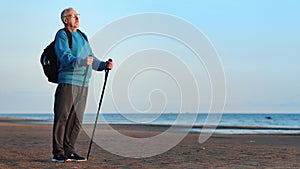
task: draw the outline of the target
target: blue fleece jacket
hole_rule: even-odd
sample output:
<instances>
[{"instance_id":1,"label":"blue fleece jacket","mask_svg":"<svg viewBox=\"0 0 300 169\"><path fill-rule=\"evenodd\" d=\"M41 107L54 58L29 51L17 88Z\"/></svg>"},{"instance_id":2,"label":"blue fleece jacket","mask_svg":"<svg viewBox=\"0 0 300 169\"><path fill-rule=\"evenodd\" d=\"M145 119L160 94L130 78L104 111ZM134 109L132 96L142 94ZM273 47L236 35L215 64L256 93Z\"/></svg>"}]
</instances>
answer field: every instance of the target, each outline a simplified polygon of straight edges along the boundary
<instances>
[{"instance_id":1,"label":"blue fleece jacket","mask_svg":"<svg viewBox=\"0 0 300 169\"><path fill-rule=\"evenodd\" d=\"M58 59L59 65L58 83L70 84L78 86L82 86L83 81L86 68L85 64L87 56L93 56L94 60L92 66L89 66L85 84L83 85L88 88L89 80L91 76L92 69L99 71L106 69L106 62L102 61L95 57L89 44L85 39L82 34L78 31L74 32L71 32L72 38L72 45L70 49L69 46L67 33L63 30L59 30L56 35L55 46L55 51Z\"/></svg>"}]
</instances>

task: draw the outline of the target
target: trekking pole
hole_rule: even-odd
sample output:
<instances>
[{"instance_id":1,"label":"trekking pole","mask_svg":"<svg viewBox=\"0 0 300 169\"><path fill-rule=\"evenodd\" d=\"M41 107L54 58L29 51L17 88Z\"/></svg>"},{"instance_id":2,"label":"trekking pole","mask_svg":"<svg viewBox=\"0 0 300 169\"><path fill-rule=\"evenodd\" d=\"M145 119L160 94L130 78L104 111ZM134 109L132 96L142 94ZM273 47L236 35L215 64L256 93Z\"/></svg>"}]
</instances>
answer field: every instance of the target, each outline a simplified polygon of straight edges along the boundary
<instances>
[{"instance_id":1,"label":"trekking pole","mask_svg":"<svg viewBox=\"0 0 300 169\"><path fill-rule=\"evenodd\" d=\"M75 97L75 99L71 108L71 112L70 110L71 113L76 113L75 109L76 106L80 100L83 93L85 84L86 82L87 76L89 69L90 66L88 64L85 68L84 75L83 73L84 78L81 86L79 94ZM76 114L76 118L78 119L77 114Z\"/></svg>"},{"instance_id":2,"label":"trekking pole","mask_svg":"<svg viewBox=\"0 0 300 169\"><path fill-rule=\"evenodd\" d=\"M99 103L97 112L95 121L93 129L92 134L90 141L89 147L87 155L87 158L86 159L88 160L90 153L93 141L93 139L96 127L99 114L102 103L103 98L105 89L108 76L109 72L109 69L106 68L105 71L105 75L104 82L101 95ZM112 59L109 59L108 62L112 62Z\"/></svg>"},{"instance_id":3,"label":"trekking pole","mask_svg":"<svg viewBox=\"0 0 300 169\"><path fill-rule=\"evenodd\" d=\"M85 71L83 76L84 76L83 82L81 87L80 92L76 97L71 108L71 111L69 112L76 113L75 111L75 107L79 101L83 93L84 87L86 80L89 67L90 66L86 66Z\"/></svg>"}]
</instances>

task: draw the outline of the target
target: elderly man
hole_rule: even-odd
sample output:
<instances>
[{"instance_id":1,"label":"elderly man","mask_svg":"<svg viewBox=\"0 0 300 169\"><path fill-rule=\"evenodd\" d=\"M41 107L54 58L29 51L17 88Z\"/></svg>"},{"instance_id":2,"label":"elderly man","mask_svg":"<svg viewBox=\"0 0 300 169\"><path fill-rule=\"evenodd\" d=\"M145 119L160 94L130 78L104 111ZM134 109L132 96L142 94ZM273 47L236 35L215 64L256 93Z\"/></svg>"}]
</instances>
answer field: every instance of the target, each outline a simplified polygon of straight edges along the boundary
<instances>
[{"instance_id":1,"label":"elderly man","mask_svg":"<svg viewBox=\"0 0 300 169\"><path fill-rule=\"evenodd\" d=\"M89 79L90 79L92 69L99 71L113 68L113 62L105 62L100 60L95 57L84 33L77 29L80 27L79 14L72 8L67 8L61 12L61 19L65 28L58 31L55 38L55 50L58 60L59 65L58 84L55 94L54 109L53 140L53 149L52 153L53 155L52 162L79 161L86 161L86 159L77 154L75 150L75 144L80 130L87 99ZM69 44L69 37L71 34L72 45Z\"/></svg>"}]
</instances>

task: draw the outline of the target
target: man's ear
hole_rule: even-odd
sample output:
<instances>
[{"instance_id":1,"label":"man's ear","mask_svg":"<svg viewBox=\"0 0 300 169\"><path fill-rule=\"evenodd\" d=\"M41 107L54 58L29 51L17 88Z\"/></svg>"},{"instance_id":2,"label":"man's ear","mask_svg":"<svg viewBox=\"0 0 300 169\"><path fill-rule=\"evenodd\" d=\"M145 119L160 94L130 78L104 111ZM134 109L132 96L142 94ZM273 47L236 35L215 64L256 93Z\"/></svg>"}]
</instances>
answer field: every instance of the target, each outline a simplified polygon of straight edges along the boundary
<instances>
[{"instance_id":1,"label":"man's ear","mask_svg":"<svg viewBox=\"0 0 300 169\"><path fill-rule=\"evenodd\" d=\"M64 18L63 21L65 24L69 21L68 20L67 18Z\"/></svg>"}]
</instances>

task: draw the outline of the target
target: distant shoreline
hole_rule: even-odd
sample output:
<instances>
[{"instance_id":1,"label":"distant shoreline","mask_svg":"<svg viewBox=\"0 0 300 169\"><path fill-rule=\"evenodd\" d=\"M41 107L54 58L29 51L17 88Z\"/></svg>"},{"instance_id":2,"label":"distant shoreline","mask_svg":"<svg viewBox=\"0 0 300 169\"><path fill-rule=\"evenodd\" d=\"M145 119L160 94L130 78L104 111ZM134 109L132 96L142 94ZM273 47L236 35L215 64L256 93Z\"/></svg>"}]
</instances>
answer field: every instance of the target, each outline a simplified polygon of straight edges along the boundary
<instances>
[{"instance_id":1,"label":"distant shoreline","mask_svg":"<svg viewBox=\"0 0 300 169\"><path fill-rule=\"evenodd\" d=\"M167 130L172 127L174 130L172 131L186 132L188 129L190 133L200 133L200 130L205 129L217 129L221 132L219 133L223 135L222 130L246 130L257 131L261 130L280 131L278 130L285 131L299 131L299 133L252 133L255 134L272 134L293 135L300 135L300 128L292 127L274 127L252 126L220 126L222 125L216 126L212 126L196 125L190 126L192 125L180 125L158 124L128 124L126 123L124 124L113 123L108 125L116 129L120 128L121 129L125 128L129 130L137 130L156 131L160 131L162 132ZM48 125L52 125L52 121L50 120L33 119L23 118L16 118L0 117L0 123L5 123L26 124L33 124ZM92 124L82 124L85 125L94 125ZM104 124L102 123L98 123L98 125ZM214 133L218 135L218 132ZM233 134L235 133L230 133Z\"/></svg>"},{"instance_id":2,"label":"distant shoreline","mask_svg":"<svg viewBox=\"0 0 300 169\"><path fill-rule=\"evenodd\" d=\"M14 118L4 117L0 117L0 122L7 123L17 123L24 124L24 123L26 124L31 123L29 124L33 123L32 124L35 122L49 122L49 120L34 119L20 118Z\"/></svg>"}]
</instances>

